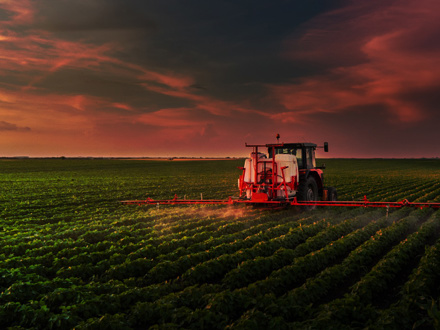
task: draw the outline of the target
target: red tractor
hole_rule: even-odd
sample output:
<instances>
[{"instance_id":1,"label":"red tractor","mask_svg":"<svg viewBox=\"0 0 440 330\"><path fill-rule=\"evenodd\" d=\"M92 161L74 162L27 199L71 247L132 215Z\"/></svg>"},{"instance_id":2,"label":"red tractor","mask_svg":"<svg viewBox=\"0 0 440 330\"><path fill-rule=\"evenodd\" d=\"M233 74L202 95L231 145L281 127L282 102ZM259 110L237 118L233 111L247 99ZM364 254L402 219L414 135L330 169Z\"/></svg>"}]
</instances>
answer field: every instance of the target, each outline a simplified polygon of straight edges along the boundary
<instances>
[{"instance_id":1,"label":"red tractor","mask_svg":"<svg viewBox=\"0 0 440 330\"><path fill-rule=\"evenodd\" d=\"M285 202L296 200L299 201L336 201L337 197L336 188L324 186L324 177L322 169L326 166L316 167L315 154L316 148L322 148L312 143L276 143L278 144L254 145L245 145L254 148L249 157L245 161L245 165L241 168L243 172L239 179L240 198L254 202L259 202L261 203L274 201ZM267 154L259 152L259 148L267 148ZM328 153L328 143L324 143L323 150Z\"/></svg>"}]
</instances>

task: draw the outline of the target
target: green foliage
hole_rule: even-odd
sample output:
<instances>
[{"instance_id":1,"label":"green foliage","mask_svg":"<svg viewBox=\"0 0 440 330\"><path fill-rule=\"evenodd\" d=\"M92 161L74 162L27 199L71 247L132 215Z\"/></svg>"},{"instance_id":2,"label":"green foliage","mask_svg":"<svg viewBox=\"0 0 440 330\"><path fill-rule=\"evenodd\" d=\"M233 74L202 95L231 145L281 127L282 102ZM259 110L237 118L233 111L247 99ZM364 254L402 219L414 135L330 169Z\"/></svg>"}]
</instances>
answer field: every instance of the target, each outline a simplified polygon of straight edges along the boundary
<instances>
[{"instance_id":1,"label":"green foliage","mask_svg":"<svg viewBox=\"0 0 440 330\"><path fill-rule=\"evenodd\" d=\"M179 197L217 199L235 195L241 160L171 162L167 161L83 159L26 159L0 161L0 328L70 329L205 328L213 329L234 328L364 328L437 328L439 323L440 239L440 211L405 209L391 210L387 217L385 209L323 208L304 213L298 210L268 211L242 207L189 206L185 207L142 207L121 205L117 201L130 199ZM329 186L336 186L340 200L362 199L365 194L371 201L440 201L440 160L356 160L328 159L325 177Z\"/></svg>"}]
</instances>

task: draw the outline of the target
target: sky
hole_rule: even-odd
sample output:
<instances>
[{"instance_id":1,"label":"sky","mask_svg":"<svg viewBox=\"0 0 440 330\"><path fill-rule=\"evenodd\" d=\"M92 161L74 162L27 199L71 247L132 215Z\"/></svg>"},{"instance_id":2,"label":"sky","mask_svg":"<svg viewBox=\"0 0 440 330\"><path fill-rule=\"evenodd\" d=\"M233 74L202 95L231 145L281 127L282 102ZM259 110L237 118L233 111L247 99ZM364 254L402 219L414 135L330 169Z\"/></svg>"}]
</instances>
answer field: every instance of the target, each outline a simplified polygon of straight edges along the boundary
<instances>
[{"instance_id":1,"label":"sky","mask_svg":"<svg viewBox=\"0 0 440 330\"><path fill-rule=\"evenodd\" d=\"M206 157L245 156L251 151L244 145L274 143L276 134L280 133L282 142L313 142L319 145L328 140L329 154L317 153L321 157L401 158L440 157L440 0L376 0L364 1L332 0L268 0L163 0L159 1L123 0L0 0L0 156L56 157L61 156L161 157L180 156Z\"/></svg>"}]
</instances>

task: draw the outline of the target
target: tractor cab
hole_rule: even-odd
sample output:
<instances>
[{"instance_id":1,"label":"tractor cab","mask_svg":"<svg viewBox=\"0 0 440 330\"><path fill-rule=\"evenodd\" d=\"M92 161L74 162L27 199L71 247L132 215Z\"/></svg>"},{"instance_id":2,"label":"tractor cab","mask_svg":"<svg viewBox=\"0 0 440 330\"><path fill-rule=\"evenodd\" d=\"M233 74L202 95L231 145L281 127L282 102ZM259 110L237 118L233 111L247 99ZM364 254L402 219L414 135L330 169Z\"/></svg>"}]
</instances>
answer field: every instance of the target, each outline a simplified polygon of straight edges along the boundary
<instances>
[{"instance_id":1,"label":"tractor cab","mask_svg":"<svg viewBox=\"0 0 440 330\"><path fill-rule=\"evenodd\" d=\"M289 143L285 144L279 145L272 148L268 147L269 158L272 158L273 149L276 155L281 154L288 154L293 155L296 157L299 169L307 170L308 169L312 169L316 168L315 151L318 145L311 143ZM329 149L325 147L328 144L325 144L324 148L327 150Z\"/></svg>"}]
</instances>

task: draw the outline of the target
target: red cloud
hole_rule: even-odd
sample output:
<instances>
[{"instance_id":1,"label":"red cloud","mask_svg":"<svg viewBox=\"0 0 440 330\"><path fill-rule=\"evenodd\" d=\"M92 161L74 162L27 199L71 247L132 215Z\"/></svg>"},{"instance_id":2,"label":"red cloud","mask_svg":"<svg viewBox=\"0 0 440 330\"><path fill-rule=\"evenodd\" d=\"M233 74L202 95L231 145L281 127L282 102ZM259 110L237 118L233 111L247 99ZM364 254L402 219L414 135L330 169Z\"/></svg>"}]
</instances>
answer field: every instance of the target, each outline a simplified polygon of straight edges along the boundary
<instances>
[{"instance_id":1,"label":"red cloud","mask_svg":"<svg viewBox=\"0 0 440 330\"><path fill-rule=\"evenodd\" d=\"M134 64L120 60L114 54L120 47L113 43L98 45L80 41L74 42L56 38L51 34L41 30L35 30L19 27L23 25L30 26L36 14L35 3L25 0L15 0L0 3L0 7L13 14L5 20L0 22L0 42L2 49L0 56L0 73L5 74L16 72L16 77L29 81L24 89L31 89L50 75L64 68L95 70L101 72L107 71L120 76L128 77L133 80L152 82L168 88L180 90L193 84L195 80L191 77L178 75L173 72L159 72ZM32 72L32 77L27 79L26 74Z\"/></svg>"},{"instance_id":2,"label":"red cloud","mask_svg":"<svg viewBox=\"0 0 440 330\"><path fill-rule=\"evenodd\" d=\"M189 77L180 77L173 75L168 74L168 75L163 74L156 72L141 70L144 72L144 76L140 76L139 78L141 79L145 79L157 82L175 89L181 89L187 87L188 87L193 84L194 84L194 82L193 78Z\"/></svg>"},{"instance_id":3,"label":"red cloud","mask_svg":"<svg viewBox=\"0 0 440 330\"><path fill-rule=\"evenodd\" d=\"M26 24L32 22L34 18L34 12L32 4L29 0L5 0L0 3L0 7L7 12L11 13L11 19L5 24Z\"/></svg>"},{"instance_id":4,"label":"red cloud","mask_svg":"<svg viewBox=\"0 0 440 330\"><path fill-rule=\"evenodd\" d=\"M281 117L286 121L294 121L319 112L340 112L350 108L367 104L382 104L394 117L394 121L410 123L428 119L432 114L415 100L411 101L404 97L405 94L440 85L440 50L428 42L424 43L420 42L417 37L434 41L440 28L438 17L440 3L432 0L414 2L409 1L394 2L390 5L374 2L368 5L355 3L350 7L321 16L311 23L315 27L305 33L300 42L287 42L288 51L285 55L295 61L312 60L328 66L321 74L300 80L294 84L270 86L273 97L287 110L282 114L272 115L277 119ZM346 19L355 15L359 19Z\"/></svg>"}]
</instances>

